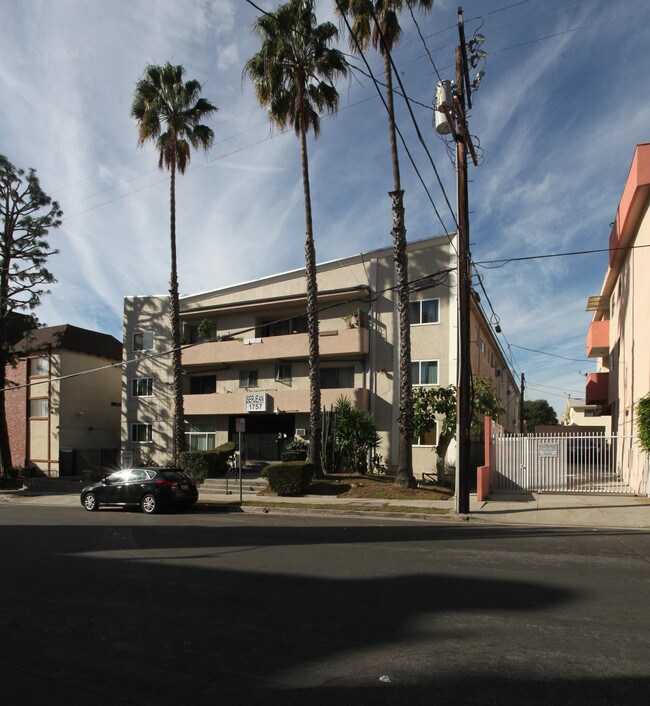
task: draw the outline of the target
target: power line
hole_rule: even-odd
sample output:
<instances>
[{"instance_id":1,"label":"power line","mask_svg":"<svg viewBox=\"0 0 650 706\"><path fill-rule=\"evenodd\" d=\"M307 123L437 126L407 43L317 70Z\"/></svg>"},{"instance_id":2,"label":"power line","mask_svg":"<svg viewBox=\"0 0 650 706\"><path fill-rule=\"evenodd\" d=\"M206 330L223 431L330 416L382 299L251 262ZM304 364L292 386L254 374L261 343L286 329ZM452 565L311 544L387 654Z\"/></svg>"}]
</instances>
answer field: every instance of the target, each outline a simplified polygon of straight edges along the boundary
<instances>
[{"instance_id":1,"label":"power line","mask_svg":"<svg viewBox=\"0 0 650 706\"><path fill-rule=\"evenodd\" d=\"M569 358L564 356L540 350L525 347L514 344L510 344L512 347L527 351L552 357L562 359L566 361L582 363L593 363L593 361L589 361L587 358L579 359Z\"/></svg>"},{"instance_id":2,"label":"power line","mask_svg":"<svg viewBox=\"0 0 650 706\"><path fill-rule=\"evenodd\" d=\"M421 183L437 216L450 243L455 250L455 245L438 210L432 197L407 145L403 135L394 117L392 115L396 131L400 139L413 168ZM338 0L335 0L337 7L361 57L369 73L378 94L387 113L389 113L388 106L382 92L379 88L379 83L374 74L356 37L353 32L346 15L342 10ZM439 177L438 179L448 204L449 204L447 197ZM395 73L398 73L395 67L391 57L391 64ZM400 86L403 91L403 86L400 80ZM453 221L456 223L455 216Z\"/></svg>"},{"instance_id":3,"label":"power line","mask_svg":"<svg viewBox=\"0 0 650 706\"><path fill-rule=\"evenodd\" d=\"M452 207L434 161L424 140L405 91L400 75L382 32L381 28L381 24L378 20L372 3L369 3L369 8L373 17L380 39L396 78L404 96L405 103L414 126L419 140L423 147L428 157L435 174L446 203L451 215L457 230L459 228L455 213ZM337 6L339 6L338 0L336 0Z\"/></svg>"},{"instance_id":4,"label":"power line","mask_svg":"<svg viewBox=\"0 0 650 706\"><path fill-rule=\"evenodd\" d=\"M76 378L89 374L115 368L124 368L134 363L170 355L176 351L181 351L208 343L220 342L232 337L256 331L256 325L232 332L212 339L190 343L156 353L150 353L124 361L91 369L45 379L40 379L36 382L17 385L13 385L0 390L3 393L29 388L39 385ZM419 277L408 282L408 287L418 287L418 291L444 285L448 275L456 268L443 268L437 272ZM388 292L397 290L399 285L395 285L375 292L367 298L354 297L317 308L318 314L355 302L371 304ZM296 317L289 316L267 322L266 325L271 325L286 322ZM182 313L192 312L191 308ZM442 277L438 282L435 277ZM423 283L429 286L422 287Z\"/></svg>"},{"instance_id":5,"label":"power line","mask_svg":"<svg viewBox=\"0 0 650 706\"><path fill-rule=\"evenodd\" d=\"M650 243L641 245L621 246L616 247L577 251L573 251L521 257L502 259L475 261L473 265L483 267L486 269L498 269L512 262L519 262L544 259L593 254L616 251L624 251L650 247ZM488 265L495 265L495 267L488 267Z\"/></svg>"}]
</instances>

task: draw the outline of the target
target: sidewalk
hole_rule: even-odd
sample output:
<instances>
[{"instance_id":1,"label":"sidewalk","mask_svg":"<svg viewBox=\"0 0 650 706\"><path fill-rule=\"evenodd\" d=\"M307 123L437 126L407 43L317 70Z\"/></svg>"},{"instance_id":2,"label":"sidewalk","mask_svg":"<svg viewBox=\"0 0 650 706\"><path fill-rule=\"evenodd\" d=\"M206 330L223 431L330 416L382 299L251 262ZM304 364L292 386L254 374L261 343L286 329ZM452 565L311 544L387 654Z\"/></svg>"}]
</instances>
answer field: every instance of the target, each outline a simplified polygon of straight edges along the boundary
<instances>
[{"instance_id":1,"label":"sidewalk","mask_svg":"<svg viewBox=\"0 0 650 706\"><path fill-rule=\"evenodd\" d=\"M231 508L246 512L269 512L278 513L305 512L352 514L371 517L389 514L392 518L455 521L463 520L509 524L650 530L650 499L630 496L529 494L501 496L479 503L474 494L470 498L470 516L458 516L454 510L454 501L361 499L312 496L302 497L246 496L240 508L238 492L230 495L210 496L209 500L198 499L197 510L224 509ZM0 490L0 503L70 507L81 507L78 493L48 493L44 491ZM418 508L420 513L403 512L399 508ZM433 514L427 514L425 509L430 509Z\"/></svg>"}]
</instances>

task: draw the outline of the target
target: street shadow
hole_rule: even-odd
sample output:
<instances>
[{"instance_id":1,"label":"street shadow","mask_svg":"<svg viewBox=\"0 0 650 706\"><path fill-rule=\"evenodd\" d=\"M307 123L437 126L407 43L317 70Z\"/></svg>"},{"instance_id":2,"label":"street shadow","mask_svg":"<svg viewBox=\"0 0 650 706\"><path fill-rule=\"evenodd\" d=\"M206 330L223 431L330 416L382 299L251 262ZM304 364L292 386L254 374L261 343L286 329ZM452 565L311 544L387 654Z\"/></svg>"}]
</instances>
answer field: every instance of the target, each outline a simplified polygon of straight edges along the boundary
<instances>
[{"instance_id":1,"label":"street shadow","mask_svg":"<svg viewBox=\"0 0 650 706\"><path fill-rule=\"evenodd\" d=\"M149 517L123 513L80 514L79 524L51 524L55 511L37 525L3 525L4 573L12 579L0 584L0 597L5 607L0 625L6 650L2 659L7 703L28 703L12 675L30 672L69 688L67 703L89 703L94 695L113 703L160 704L255 704L332 703L593 704L632 703L649 688L646 678L572 678L547 641L535 649L549 650L543 665L532 648L546 613L582 600L581 591L553 582L490 574L490 550L483 565L461 571L446 563L446 570L437 569L435 555L421 551L420 542L481 535L471 528L331 525L322 527L263 523L261 518L241 517L237 526L193 524L204 518ZM379 554L366 564L371 552L382 551L382 543L392 547L384 565ZM493 534L504 540L534 533L508 530ZM517 659L499 660L500 649L517 650Z\"/></svg>"}]
</instances>

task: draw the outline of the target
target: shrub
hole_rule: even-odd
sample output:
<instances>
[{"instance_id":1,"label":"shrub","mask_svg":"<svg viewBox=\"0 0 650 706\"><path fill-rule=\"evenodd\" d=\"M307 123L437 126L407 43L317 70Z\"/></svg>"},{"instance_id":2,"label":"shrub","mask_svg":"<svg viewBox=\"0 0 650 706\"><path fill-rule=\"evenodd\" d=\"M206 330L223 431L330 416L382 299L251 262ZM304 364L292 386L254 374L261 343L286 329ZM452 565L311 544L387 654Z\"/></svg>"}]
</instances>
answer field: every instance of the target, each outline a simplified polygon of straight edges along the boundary
<instances>
[{"instance_id":1,"label":"shrub","mask_svg":"<svg viewBox=\"0 0 650 706\"><path fill-rule=\"evenodd\" d=\"M228 442L212 450L206 451L188 451L180 453L179 466L197 483L203 482L207 478L217 478L225 476L229 468L229 461L234 453L235 445L233 442Z\"/></svg>"},{"instance_id":2,"label":"shrub","mask_svg":"<svg viewBox=\"0 0 650 706\"><path fill-rule=\"evenodd\" d=\"M301 461L305 461L308 459L309 447L309 443L303 439L295 438L286 445L285 449L281 455L282 462Z\"/></svg>"},{"instance_id":3,"label":"shrub","mask_svg":"<svg viewBox=\"0 0 650 706\"><path fill-rule=\"evenodd\" d=\"M47 477L45 473L36 466L34 465L30 465L23 467L18 467L17 471L20 477L27 478L40 478Z\"/></svg>"},{"instance_id":4,"label":"shrub","mask_svg":"<svg viewBox=\"0 0 650 706\"><path fill-rule=\"evenodd\" d=\"M637 404L637 421L636 419L638 439L640 444L646 451L650 452L650 394L649 394L639 400Z\"/></svg>"},{"instance_id":5,"label":"shrub","mask_svg":"<svg viewBox=\"0 0 650 706\"><path fill-rule=\"evenodd\" d=\"M283 462L302 461L307 461L307 450L295 449L293 450L287 450L283 452L281 456Z\"/></svg>"},{"instance_id":6,"label":"shrub","mask_svg":"<svg viewBox=\"0 0 650 706\"><path fill-rule=\"evenodd\" d=\"M314 467L312 463L303 461L295 461L291 462L283 462L270 465L264 468L261 475L269 480L269 488L280 496L292 496L304 494L308 489L314 474Z\"/></svg>"}]
</instances>

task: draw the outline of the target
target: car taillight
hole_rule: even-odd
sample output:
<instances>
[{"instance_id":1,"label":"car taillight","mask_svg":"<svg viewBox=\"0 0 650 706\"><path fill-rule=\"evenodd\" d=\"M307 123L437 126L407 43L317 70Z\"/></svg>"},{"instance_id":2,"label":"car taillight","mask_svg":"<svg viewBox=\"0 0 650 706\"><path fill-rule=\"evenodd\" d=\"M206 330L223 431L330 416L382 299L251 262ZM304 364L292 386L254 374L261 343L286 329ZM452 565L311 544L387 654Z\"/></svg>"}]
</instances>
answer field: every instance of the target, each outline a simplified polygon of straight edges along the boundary
<instances>
[{"instance_id":1,"label":"car taillight","mask_svg":"<svg viewBox=\"0 0 650 706\"><path fill-rule=\"evenodd\" d=\"M166 480L156 480L155 482L156 486L161 487L173 487L177 486L177 482L176 481Z\"/></svg>"}]
</instances>

